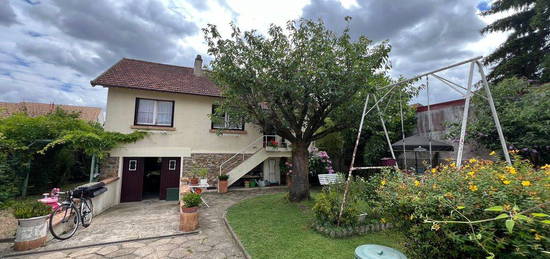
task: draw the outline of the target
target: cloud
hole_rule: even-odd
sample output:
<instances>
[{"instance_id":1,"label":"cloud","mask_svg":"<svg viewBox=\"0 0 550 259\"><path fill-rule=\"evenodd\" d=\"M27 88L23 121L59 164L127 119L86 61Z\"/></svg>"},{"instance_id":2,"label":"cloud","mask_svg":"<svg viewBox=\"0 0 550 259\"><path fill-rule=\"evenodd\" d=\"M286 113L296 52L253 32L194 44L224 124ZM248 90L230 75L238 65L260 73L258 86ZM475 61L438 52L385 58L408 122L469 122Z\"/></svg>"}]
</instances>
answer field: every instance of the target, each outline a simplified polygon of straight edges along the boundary
<instances>
[{"instance_id":1,"label":"cloud","mask_svg":"<svg viewBox=\"0 0 550 259\"><path fill-rule=\"evenodd\" d=\"M110 1L106 0L80 1L63 0L32 2L12 2L1 0L0 5L0 17L5 20L4 10L11 10L18 18L17 25L8 27L0 28L2 34L6 41L0 42L0 101L32 101L51 102L80 105L106 106L106 90L98 87L92 88L88 82L123 57L142 59L152 61L190 66L197 52L191 47L181 45L181 40L187 37L196 35L200 28L192 21L191 17L172 10L166 6L166 2L150 0L138 1Z\"/></svg>"},{"instance_id":2,"label":"cloud","mask_svg":"<svg viewBox=\"0 0 550 259\"><path fill-rule=\"evenodd\" d=\"M351 16L350 31L353 36L364 35L377 42L388 39L393 48L390 57L393 67L392 74L395 78L401 75L409 77L485 53L487 50L468 48L469 44L480 41L483 37L479 32L485 24L478 15L476 7L478 0L415 0L401 1L385 0L359 1L349 8L345 8L340 1L332 0L313 0L303 10L303 17L316 19L321 17L331 30L342 31L345 26L344 17ZM442 84L434 81L431 101L444 101L461 97L444 88ZM467 72L463 67L454 71L450 71L440 74L451 77L460 83L464 84ZM419 96L420 102L425 99Z\"/></svg>"},{"instance_id":3,"label":"cloud","mask_svg":"<svg viewBox=\"0 0 550 259\"><path fill-rule=\"evenodd\" d=\"M10 3L10 0L2 0L4 1L0 1L0 25L7 26L17 23L16 16L16 15Z\"/></svg>"}]
</instances>

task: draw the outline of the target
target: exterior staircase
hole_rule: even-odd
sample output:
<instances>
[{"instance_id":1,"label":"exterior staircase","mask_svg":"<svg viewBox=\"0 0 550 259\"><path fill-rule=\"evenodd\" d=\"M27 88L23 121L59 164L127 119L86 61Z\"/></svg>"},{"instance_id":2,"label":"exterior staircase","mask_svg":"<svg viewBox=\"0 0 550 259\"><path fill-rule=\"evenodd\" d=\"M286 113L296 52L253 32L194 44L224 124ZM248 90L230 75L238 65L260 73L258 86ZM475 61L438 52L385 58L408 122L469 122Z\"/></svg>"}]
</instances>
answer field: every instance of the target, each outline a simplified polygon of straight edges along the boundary
<instances>
[{"instance_id":1,"label":"exterior staircase","mask_svg":"<svg viewBox=\"0 0 550 259\"><path fill-rule=\"evenodd\" d=\"M227 172L225 172L229 177L228 182L228 186L230 186L257 166L269 158L291 157L291 150L288 146L282 147L273 147L265 145L268 141L269 138L274 139L280 143L281 143L281 138L273 135L265 135L250 144L244 149L227 160L220 165L220 176L222 173L225 165L233 161L242 157L242 162ZM250 156L247 159L246 156Z\"/></svg>"}]
</instances>

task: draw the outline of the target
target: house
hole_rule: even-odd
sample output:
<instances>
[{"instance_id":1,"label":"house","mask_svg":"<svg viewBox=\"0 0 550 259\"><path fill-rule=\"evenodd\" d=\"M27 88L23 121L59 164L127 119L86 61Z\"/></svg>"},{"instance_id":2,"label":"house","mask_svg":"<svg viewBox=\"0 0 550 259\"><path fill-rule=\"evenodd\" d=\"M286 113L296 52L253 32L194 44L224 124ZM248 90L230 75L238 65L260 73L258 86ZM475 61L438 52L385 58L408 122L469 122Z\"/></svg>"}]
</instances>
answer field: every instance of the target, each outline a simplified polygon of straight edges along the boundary
<instances>
[{"instance_id":1,"label":"house","mask_svg":"<svg viewBox=\"0 0 550 259\"><path fill-rule=\"evenodd\" d=\"M223 116L221 123L213 123L211 116L221 95L220 89L207 78L202 68L202 58L197 55L193 68L162 64L132 59L123 58L91 82L92 86L100 86L108 88L105 130L126 133L137 130L149 132L145 138L134 143L122 145L110 151L101 168L103 178L117 176L121 178L119 189L120 202L137 201L150 197L165 199L168 188L179 188L181 180L191 177L194 168L208 168L208 183L215 187L219 173L229 174L229 184L237 184L242 177L252 179L263 178L272 183L281 183L279 166L281 158L291 156L288 148L269 149L265 144L274 139L281 141L278 136L264 136L260 127L229 116Z\"/></svg>"},{"instance_id":2,"label":"house","mask_svg":"<svg viewBox=\"0 0 550 259\"><path fill-rule=\"evenodd\" d=\"M415 105L416 111L416 127L413 132L413 136L421 136L427 138L430 132L430 123L429 116L431 113L431 138L436 141L442 141L452 145L455 150L447 152L433 152L432 160L434 165L444 160L456 160L458 148L458 139L450 139L449 135L452 124L460 125L464 111L465 99L458 99L439 103L431 104L428 111L428 106L422 105ZM466 160L472 158L480 158L491 159L488 155L489 151L484 147L468 140L468 136L466 136L463 154L463 159ZM407 167L416 166L415 155L418 160L418 166L422 168L424 163L429 163L429 152L412 152L407 152ZM399 165L404 167L404 157L398 148L396 151L399 153ZM472 105L468 116L472 117L472 109L476 108Z\"/></svg>"},{"instance_id":3,"label":"house","mask_svg":"<svg viewBox=\"0 0 550 259\"><path fill-rule=\"evenodd\" d=\"M83 120L97 122L102 124L104 121L104 117L101 108L95 107L79 106L67 105L63 105L51 103L49 104L45 103L25 102L14 103L6 102L0 102L0 118L4 118L16 113L24 113L32 117L49 114L53 112L58 108L68 112L75 112L79 113L79 117Z\"/></svg>"}]
</instances>

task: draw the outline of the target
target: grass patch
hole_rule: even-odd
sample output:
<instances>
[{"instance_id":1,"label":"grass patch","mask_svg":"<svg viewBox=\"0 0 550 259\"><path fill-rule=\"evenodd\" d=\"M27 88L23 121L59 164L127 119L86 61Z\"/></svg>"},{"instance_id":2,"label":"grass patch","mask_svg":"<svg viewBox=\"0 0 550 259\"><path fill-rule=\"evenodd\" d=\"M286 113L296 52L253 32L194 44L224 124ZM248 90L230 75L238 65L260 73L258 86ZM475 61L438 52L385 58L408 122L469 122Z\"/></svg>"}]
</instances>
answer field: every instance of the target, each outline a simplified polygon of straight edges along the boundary
<instances>
[{"instance_id":1,"label":"grass patch","mask_svg":"<svg viewBox=\"0 0 550 259\"><path fill-rule=\"evenodd\" d=\"M308 201L296 204L288 202L285 198L286 193L270 194L248 199L229 208L227 216L229 222L250 255L254 258L354 258L354 251L357 246L364 244L379 244L395 248L402 251L403 248L401 244L403 237L400 233L393 231L378 232L365 235L339 239L333 239L325 237L317 233L310 228L313 218L311 208L314 202Z\"/></svg>"}]
</instances>

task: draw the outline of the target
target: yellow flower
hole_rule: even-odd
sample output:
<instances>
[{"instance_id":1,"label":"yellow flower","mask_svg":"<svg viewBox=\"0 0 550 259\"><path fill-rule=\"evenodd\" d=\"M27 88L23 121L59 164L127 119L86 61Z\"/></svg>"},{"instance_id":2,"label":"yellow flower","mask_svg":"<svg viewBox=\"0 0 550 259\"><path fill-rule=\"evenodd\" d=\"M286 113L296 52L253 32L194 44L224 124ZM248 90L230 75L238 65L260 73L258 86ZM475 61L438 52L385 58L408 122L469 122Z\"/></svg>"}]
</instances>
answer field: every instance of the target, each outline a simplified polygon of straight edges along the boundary
<instances>
[{"instance_id":1,"label":"yellow flower","mask_svg":"<svg viewBox=\"0 0 550 259\"><path fill-rule=\"evenodd\" d=\"M503 180L502 183L506 185L508 185L512 182L509 180Z\"/></svg>"},{"instance_id":2,"label":"yellow flower","mask_svg":"<svg viewBox=\"0 0 550 259\"><path fill-rule=\"evenodd\" d=\"M506 179L506 176L503 174L499 174L497 175L500 180L502 180Z\"/></svg>"},{"instance_id":3,"label":"yellow flower","mask_svg":"<svg viewBox=\"0 0 550 259\"><path fill-rule=\"evenodd\" d=\"M479 188L475 185L470 185L469 188L471 191L477 191L478 189Z\"/></svg>"},{"instance_id":4,"label":"yellow flower","mask_svg":"<svg viewBox=\"0 0 550 259\"><path fill-rule=\"evenodd\" d=\"M419 186L421 184L420 181L416 180L415 180L414 184L415 186Z\"/></svg>"},{"instance_id":5,"label":"yellow flower","mask_svg":"<svg viewBox=\"0 0 550 259\"><path fill-rule=\"evenodd\" d=\"M384 179L383 179L380 184L383 185L387 184L386 183L386 180Z\"/></svg>"},{"instance_id":6,"label":"yellow flower","mask_svg":"<svg viewBox=\"0 0 550 259\"><path fill-rule=\"evenodd\" d=\"M542 236L537 233L536 233L534 237L536 241L537 240L541 240L542 238Z\"/></svg>"},{"instance_id":7,"label":"yellow flower","mask_svg":"<svg viewBox=\"0 0 550 259\"><path fill-rule=\"evenodd\" d=\"M452 167L456 167L456 163L454 162L453 162L448 166Z\"/></svg>"},{"instance_id":8,"label":"yellow flower","mask_svg":"<svg viewBox=\"0 0 550 259\"><path fill-rule=\"evenodd\" d=\"M513 167L511 166L507 166L506 169L510 174L517 174L517 170Z\"/></svg>"},{"instance_id":9,"label":"yellow flower","mask_svg":"<svg viewBox=\"0 0 550 259\"><path fill-rule=\"evenodd\" d=\"M547 169L550 169L550 164L546 164L540 168L545 170Z\"/></svg>"},{"instance_id":10,"label":"yellow flower","mask_svg":"<svg viewBox=\"0 0 550 259\"><path fill-rule=\"evenodd\" d=\"M529 181L522 181L521 184L526 187L531 185L531 182Z\"/></svg>"},{"instance_id":11,"label":"yellow flower","mask_svg":"<svg viewBox=\"0 0 550 259\"><path fill-rule=\"evenodd\" d=\"M472 159L469 159L469 163L474 163L478 161L474 158L470 158Z\"/></svg>"},{"instance_id":12,"label":"yellow flower","mask_svg":"<svg viewBox=\"0 0 550 259\"><path fill-rule=\"evenodd\" d=\"M437 171L437 169L436 168L432 168L431 171L431 173L436 173Z\"/></svg>"},{"instance_id":13,"label":"yellow flower","mask_svg":"<svg viewBox=\"0 0 550 259\"><path fill-rule=\"evenodd\" d=\"M469 176L473 177L475 174L475 172L473 171L471 171L467 173Z\"/></svg>"},{"instance_id":14,"label":"yellow flower","mask_svg":"<svg viewBox=\"0 0 550 259\"><path fill-rule=\"evenodd\" d=\"M491 156L497 155L496 154L496 152L494 151L492 151L488 154Z\"/></svg>"}]
</instances>

